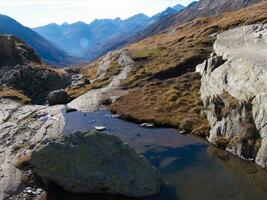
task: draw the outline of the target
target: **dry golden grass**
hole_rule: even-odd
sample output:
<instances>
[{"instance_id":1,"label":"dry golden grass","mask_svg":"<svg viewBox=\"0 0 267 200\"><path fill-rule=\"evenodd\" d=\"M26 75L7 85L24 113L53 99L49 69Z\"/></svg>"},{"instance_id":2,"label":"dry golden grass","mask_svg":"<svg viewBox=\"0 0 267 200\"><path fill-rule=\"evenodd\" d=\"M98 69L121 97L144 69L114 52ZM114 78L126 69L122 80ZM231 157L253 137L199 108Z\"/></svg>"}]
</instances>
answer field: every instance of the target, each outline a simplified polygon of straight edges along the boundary
<instances>
[{"instance_id":1,"label":"dry golden grass","mask_svg":"<svg viewBox=\"0 0 267 200\"><path fill-rule=\"evenodd\" d=\"M206 118L201 112L203 106L201 101L199 92L200 84L200 76L193 73L197 64L201 63L207 58L213 50L212 47L215 39L214 35L233 27L262 22L267 22L267 1L236 12L230 13L226 13L221 16L197 19L184 25L177 27L172 27L173 31L152 37L126 47L135 60L135 69L130 75L127 80L123 81L122 86L127 89L132 88L127 95L119 99L115 104L111 105L111 110L127 118L143 122L153 122L159 125L177 127L198 135L207 135L209 128ZM230 97L229 108L236 106L236 102Z\"/></svg>"},{"instance_id":2,"label":"dry golden grass","mask_svg":"<svg viewBox=\"0 0 267 200\"><path fill-rule=\"evenodd\" d=\"M8 87L2 87L1 85L0 90L0 98L6 98L15 100L20 102L24 104L28 104L31 103L31 99L28 97L21 91Z\"/></svg>"},{"instance_id":3,"label":"dry golden grass","mask_svg":"<svg viewBox=\"0 0 267 200\"><path fill-rule=\"evenodd\" d=\"M203 106L201 101L199 92L201 76L194 73L196 65L201 63L210 56L213 50L213 45L217 34L234 27L256 23L262 23L267 22L267 1L263 2L239 11L224 14L216 17L200 18L180 26L172 27L164 33L148 38L134 44L129 45L124 48L128 51L135 61L134 70L129 74L128 78L121 83L122 88L129 92L110 107L112 111L121 114L123 117L141 122L153 122L159 125L177 127L198 135L207 135L209 128L207 119L201 112ZM117 73L120 68L116 65L111 65L104 79L95 83L90 89L102 87L109 83L109 78ZM88 78L96 77L97 67L100 61L99 60L94 63L81 69L81 72ZM87 92L90 88L82 88L81 93ZM228 106L235 106L234 102Z\"/></svg>"},{"instance_id":4,"label":"dry golden grass","mask_svg":"<svg viewBox=\"0 0 267 200\"><path fill-rule=\"evenodd\" d=\"M68 94L71 100L72 100L84 94L90 90L92 89L92 85L90 84L85 84L84 86L74 87L68 87L66 90L66 91Z\"/></svg>"},{"instance_id":5,"label":"dry golden grass","mask_svg":"<svg viewBox=\"0 0 267 200\"><path fill-rule=\"evenodd\" d=\"M200 18L186 24L176 27L174 27L166 33L154 36L146 39L134 44L130 45L126 48L132 55L135 58L137 67L124 82L124 86L139 83L146 81L148 77L154 76L164 78L168 78L168 76L177 76L188 71L194 71L196 65L203 62L210 54L213 50L212 46L215 40L215 35L229 29L234 27L262 22L267 22L267 1L263 2L242 10L230 13L226 13L216 17Z\"/></svg>"},{"instance_id":6,"label":"dry golden grass","mask_svg":"<svg viewBox=\"0 0 267 200\"><path fill-rule=\"evenodd\" d=\"M196 73L187 73L177 78L173 78L166 81L153 81L140 88L133 89L126 95L121 98L115 103L110 106L111 111L121 114L125 118L131 119L140 122L152 122L160 126L168 126L175 127L188 132L192 132L198 135L206 135L208 128L208 122L205 116L202 117L201 110L203 106L199 93L200 83L200 75Z\"/></svg>"}]
</instances>

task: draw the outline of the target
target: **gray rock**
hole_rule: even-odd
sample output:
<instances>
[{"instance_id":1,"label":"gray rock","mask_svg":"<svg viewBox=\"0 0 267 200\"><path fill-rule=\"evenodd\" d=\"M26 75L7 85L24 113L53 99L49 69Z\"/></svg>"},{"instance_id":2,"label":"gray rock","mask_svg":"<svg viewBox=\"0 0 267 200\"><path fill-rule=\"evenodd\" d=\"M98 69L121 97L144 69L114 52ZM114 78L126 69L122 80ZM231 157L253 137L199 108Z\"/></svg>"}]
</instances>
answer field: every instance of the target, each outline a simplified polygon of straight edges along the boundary
<instances>
[{"instance_id":1,"label":"gray rock","mask_svg":"<svg viewBox=\"0 0 267 200\"><path fill-rule=\"evenodd\" d=\"M102 60L98 68L98 74L97 72L98 78L96 79L101 79L105 77L106 70L111 66L111 62L117 62L120 66L120 72L116 75L110 77L110 84L101 88L97 89L93 89L70 102L69 106L83 112L89 112L97 110L99 106L99 104L105 100L105 103L111 103L117 100L117 97L120 96L124 92L120 90L120 82L125 79L126 79L133 67L134 62L130 55L127 51L123 50L117 50L119 51L114 51L107 54Z\"/></svg>"},{"instance_id":2,"label":"gray rock","mask_svg":"<svg viewBox=\"0 0 267 200\"><path fill-rule=\"evenodd\" d=\"M45 178L55 182L69 190L75 192L88 192L115 193L130 196L145 196L154 194L158 192L160 187L161 181L160 176L156 170L144 159L139 157L136 152L127 145L124 145L117 137L99 133L90 133L86 134L82 133L69 136L65 136L63 132L65 124L64 114L66 111L66 106L24 106L16 102L4 99L0 99L0 178L0 199L21 199L20 197L26 194L23 190L27 185L22 185L22 176L27 175L31 176L32 172L26 168L23 172L23 166L29 166L31 163L37 167L38 173ZM26 188L39 193L32 188ZM14 166L20 166L18 169Z\"/></svg>"},{"instance_id":3,"label":"gray rock","mask_svg":"<svg viewBox=\"0 0 267 200\"><path fill-rule=\"evenodd\" d=\"M41 146L46 144L50 141L56 140L63 132L65 121L61 110L64 110L64 106L55 106L51 107L45 106L25 106L13 101L4 99L0 99L0 149L4 151L0 151L0 178L0 199L13 199L9 196L23 191L21 185L22 185L21 180L23 173L14 165L18 162L18 157L22 155L30 155L32 151ZM42 119L46 118L46 120ZM14 198L19 199L21 198Z\"/></svg>"},{"instance_id":4,"label":"gray rock","mask_svg":"<svg viewBox=\"0 0 267 200\"><path fill-rule=\"evenodd\" d=\"M89 132L87 133L77 133L67 137L63 137L34 152L33 153L31 162L36 168L39 175L43 178L57 183L68 191L75 193L97 193L118 194L127 196L140 198L156 194L160 191L162 181L159 172L150 165L148 161L141 157L131 148L127 145L123 144L118 137L98 132Z\"/></svg>"},{"instance_id":5,"label":"gray rock","mask_svg":"<svg viewBox=\"0 0 267 200\"><path fill-rule=\"evenodd\" d=\"M267 50L267 25L261 24L256 25L246 26L227 31L218 35L214 46L215 54L212 54L210 58L202 64L198 66L196 70L202 74L201 87L201 97L204 103L205 109L211 128L208 140L214 144L222 147L228 151L242 158L253 160L262 167L267 168L267 130L266 126L267 122Z\"/></svg>"},{"instance_id":6,"label":"gray rock","mask_svg":"<svg viewBox=\"0 0 267 200\"><path fill-rule=\"evenodd\" d=\"M54 105L65 104L69 102L69 98L68 94L65 90L61 89L62 90L57 90L50 92L47 98L49 105Z\"/></svg>"}]
</instances>

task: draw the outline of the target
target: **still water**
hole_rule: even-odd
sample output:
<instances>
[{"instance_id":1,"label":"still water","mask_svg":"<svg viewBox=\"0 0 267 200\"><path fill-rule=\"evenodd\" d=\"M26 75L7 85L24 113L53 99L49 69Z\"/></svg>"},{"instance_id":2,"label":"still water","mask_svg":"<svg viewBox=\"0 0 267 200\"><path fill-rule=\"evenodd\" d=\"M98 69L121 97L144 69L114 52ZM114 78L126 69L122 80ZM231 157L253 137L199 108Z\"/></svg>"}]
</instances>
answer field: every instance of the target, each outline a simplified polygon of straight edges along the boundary
<instances>
[{"instance_id":1,"label":"still water","mask_svg":"<svg viewBox=\"0 0 267 200\"><path fill-rule=\"evenodd\" d=\"M161 171L164 179L164 185L160 194L156 196L144 199L145 200L241 200L267 200L267 172L258 167L254 164L243 161L235 157L208 144L205 140L189 135L179 135L175 129L163 128L145 128L141 127L136 124L111 117L109 111L99 111L91 113L74 112L65 114L66 120L65 133L70 134L80 130L93 130L95 126L103 126L107 127L106 132L120 137L122 141L126 142L140 153L144 155L149 161ZM128 198L106 195L72 195L53 185L48 192L48 200L132 200Z\"/></svg>"}]
</instances>

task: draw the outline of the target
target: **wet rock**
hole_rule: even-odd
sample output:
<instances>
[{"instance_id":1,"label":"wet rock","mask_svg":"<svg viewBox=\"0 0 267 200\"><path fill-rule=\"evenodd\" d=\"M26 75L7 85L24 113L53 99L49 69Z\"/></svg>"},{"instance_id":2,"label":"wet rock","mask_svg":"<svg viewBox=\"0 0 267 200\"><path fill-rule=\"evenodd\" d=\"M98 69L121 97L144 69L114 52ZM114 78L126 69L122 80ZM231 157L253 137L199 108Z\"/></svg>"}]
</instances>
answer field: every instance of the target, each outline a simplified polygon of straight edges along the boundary
<instances>
[{"instance_id":1,"label":"wet rock","mask_svg":"<svg viewBox=\"0 0 267 200\"><path fill-rule=\"evenodd\" d=\"M68 94L65 90L61 89L63 90L57 90L50 92L47 98L48 102L50 106L54 105L65 104L69 102L69 98Z\"/></svg>"},{"instance_id":2,"label":"wet rock","mask_svg":"<svg viewBox=\"0 0 267 200\"><path fill-rule=\"evenodd\" d=\"M142 127L153 128L155 125L151 123L143 123L139 125Z\"/></svg>"},{"instance_id":3,"label":"wet rock","mask_svg":"<svg viewBox=\"0 0 267 200\"><path fill-rule=\"evenodd\" d=\"M64 188L64 189L73 193L87 193L116 194L138 198L157 194L160 190L162 181L159 172L150 165L148 161L141 157L131 148L127 145L122 143L118 137L98 132L80 132L67 137L63 137L56 142L52 142L33 153L31 163L35 166L38 173L42 178L55 182Z\"/></svg>"},{"instance_id":4,"label":"wet rock","mask_svg":"<svg viewBox=\"0 0 267 200\"><path fill-rule=\"evenodd\" d=\"M66 113L76 112L77 110L77 109L69 107L70 106L66 106L65 109L66 109Z\"/></svg>"},{"instance_id":5,"label":"wet rock","mask_svg":"<svg viewBox=\"0 0 267 200\"><path fill-rule=\"evenodd\" d=\"M106 130L106 127L102 126L95 126L95 130L99 131L103 131Z\"/></svg>"}]
</instances>

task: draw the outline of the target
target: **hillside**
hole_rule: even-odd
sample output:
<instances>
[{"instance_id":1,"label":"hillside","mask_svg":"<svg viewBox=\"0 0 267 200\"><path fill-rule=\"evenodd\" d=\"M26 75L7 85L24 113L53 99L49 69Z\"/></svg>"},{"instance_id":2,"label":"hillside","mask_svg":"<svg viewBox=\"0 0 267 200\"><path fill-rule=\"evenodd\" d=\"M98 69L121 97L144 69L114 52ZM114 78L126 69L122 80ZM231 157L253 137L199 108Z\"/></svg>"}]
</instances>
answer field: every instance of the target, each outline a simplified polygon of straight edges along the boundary
<instances>
[{"instance_id":1,"label":"hillside","mask_svg":"<svg viewBox=\"0 0 267 200\"><path fill-rule=\"evenodd\" d=\"M64 51L59 49L58 47L47 40L29 28L25 27L13 19L9 17L4 15L0 15L0 34L4 34L13 35L19 38L24 41L31 46L32 46L37 53L45 62L56 65L64 65L72 63L75 63L75 58L73 58L67 55Z\"/></svg>"},{"instance_id":2,"label":"hillside","mask_svg":"<svg viewBox=\"0 0 267 200\"><path fill-rule=\"evenodd\" d=\"M225 0L199 0L201 1L191 3L190 5L181 12L177 14L164 19L163 19L157 23L154 24L149 27L144 31L144 35L140 38L137 39L140 39L157 34L165 30L174 25L180 25L184 23L188 22L193 19L201 17L205 17L217 15L228 11L234 11L261 1L263 0L235 0L231 1Z\"/></svg>"},{"instance_id":3,"label":"hillside","mask_svg":"<svg viewBox=\"0 0 267 200\"><path fill-rule=\"evenodd\" d=\"M205 18L200 18L183 25L175 27L168 32L151 37L126 47L123 49L128 52L134 61L133 69L129 74L127 79L121 82L121 87L126 93L113 104L110 107L112 111L120 114L124 117L143 122L153 122L159 125L178 127L182 130L200 135L204 135L208 134L208 123L205 116L201 112L203 105L199 92L200 88L200 75L194 72L196 66L208 58L213 49L216 34L234 27L267 21L267 1L263 2L242 10L213 17ZM68 90L74 99L91 88L97 88L107 86L110 82L110 77L115 74L119 74L120 69L115 57L109 58L111 64L104 78L95 82L88 87L86 86ZM95 79L98 66L104 66L106 61L100 59L94 63L80 70L88 79Z\"/></svg>"},{"instance_id":4,"label":"hillside","mask_svg":"<svg viewBox=\"0 0 267 200\"><path fill-rule=\"evenodd\" d=\"M109 39L105 43L101 43L94 48L88 50L85 55L89 60L95 59L111 50L117 49L126 45L132 43L136 42L148 37L158 34L163 31L168 29L170 27L176 25L180 25L198 17L203 17L215 15L220 14L226 11L233 11L250 5L258 2L261 0L250 0L246 1L240 0L230 1L203 0L192 3L185 8L176 14L169 15L161 18L148 26L142 30L137 30L127 35L119 35L118 37L114 37Z\"/></svg>"}]
</instances>

